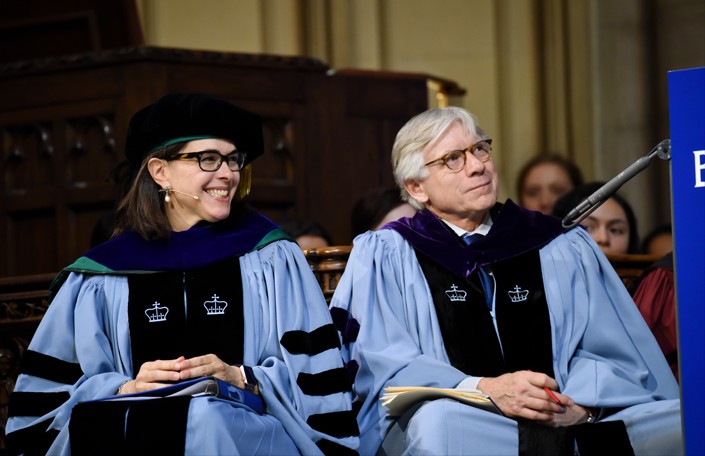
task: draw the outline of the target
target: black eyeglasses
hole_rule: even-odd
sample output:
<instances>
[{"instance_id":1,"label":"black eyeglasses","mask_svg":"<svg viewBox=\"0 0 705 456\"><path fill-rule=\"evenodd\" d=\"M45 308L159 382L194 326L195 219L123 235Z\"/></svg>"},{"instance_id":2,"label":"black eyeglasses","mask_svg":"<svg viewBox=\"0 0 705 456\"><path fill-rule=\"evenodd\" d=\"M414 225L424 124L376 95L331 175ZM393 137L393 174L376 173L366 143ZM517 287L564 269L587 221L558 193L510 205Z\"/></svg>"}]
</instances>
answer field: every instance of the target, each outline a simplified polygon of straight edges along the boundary
<instances>
[{"instance_id":1,"label":"black eyeglasses","mask_svg":"<svg viewBox=\"0 0 705 456\"><path fill-rule=\"evenodd\" d=\"M450 151L443 156L427 163L423 166L428 166L436 164L443 164L450 170L454 172L460 171L465 166L467 158L466 153L470 153L476 158L482 162L485 162L489 160L492 149L492 139L484 139L464 149Z\"/></svg>"},{"instance_id":2,"label":"black eyeglasses","mask_svg":"<svg viewBox=\"0 0 705 456\"><path fill-rule=\"evenodd\" d=\"M208 151L181 153L175 156L175 160L197 159L200 169L207 172L214 172L219 170L224 160L226 162L229 169L234 172L240 170L243 166L246 155L244 152L234 151L228 155L223 155L216 151L209 150Z\"/></svg>"}]
</instances>

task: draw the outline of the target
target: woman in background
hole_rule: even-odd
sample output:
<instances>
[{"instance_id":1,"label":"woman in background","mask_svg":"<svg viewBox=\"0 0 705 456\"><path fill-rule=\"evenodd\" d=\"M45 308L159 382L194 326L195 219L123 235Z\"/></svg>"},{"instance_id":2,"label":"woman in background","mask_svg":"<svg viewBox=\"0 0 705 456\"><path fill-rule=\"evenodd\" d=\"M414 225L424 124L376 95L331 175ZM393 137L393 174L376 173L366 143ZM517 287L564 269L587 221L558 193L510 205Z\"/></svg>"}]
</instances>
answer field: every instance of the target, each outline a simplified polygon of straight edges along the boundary
<instances>
[{"instance_id":1,"label":"woman in background","mask_svg":"<svg viewBox=\"0 0 705 456\"><path fill-rule=\"evenodd\" d=\"M639 242L636 218L630 204L616 192L581 222L604 253L612 255L623 254L634 254L639 253ZM556 202L553 215L563 218L574 208L603 186L603 182L593 182L578 186Z\"/></svg>"},{"instance_id":2,"label":"woman in background","mask_svg":"<svg viewBox=\"0 0 705 456\"><path fill-rule=\"evenodd\" d=\"M577 186L583 184L583 179L581 171L572 161L558 154L546 154L536 156L525 164L518 175L517 186L517 193L520 205L528 209L538 211L550 216L557 200Z\"/></svg>"}]
</instances>

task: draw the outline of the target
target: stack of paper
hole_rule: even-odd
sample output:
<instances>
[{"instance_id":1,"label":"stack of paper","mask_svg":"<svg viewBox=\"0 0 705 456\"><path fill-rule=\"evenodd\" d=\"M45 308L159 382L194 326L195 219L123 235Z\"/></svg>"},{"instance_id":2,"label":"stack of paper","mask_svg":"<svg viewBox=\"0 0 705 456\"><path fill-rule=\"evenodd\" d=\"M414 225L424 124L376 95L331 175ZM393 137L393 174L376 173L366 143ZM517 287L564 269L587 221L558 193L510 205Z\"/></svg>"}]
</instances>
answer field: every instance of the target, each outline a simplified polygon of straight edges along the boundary
<instances>
[{"instance_id":1,"label":"stack of paper","mask_svg":"<svg viewBox=\"0 0 705 456\"><path fill-rule=\"evenodd\" d=\"M495 413L501 414L501 412L492 401L490 397L478 390L460 389L452 389L428 387L413 387L389 387L385 388L385 393L380 399L383 405L388 408L388 414L394 416L401 415L411 406L417 402L442 398L448 398Z\"/></svg>"}]
</instances>

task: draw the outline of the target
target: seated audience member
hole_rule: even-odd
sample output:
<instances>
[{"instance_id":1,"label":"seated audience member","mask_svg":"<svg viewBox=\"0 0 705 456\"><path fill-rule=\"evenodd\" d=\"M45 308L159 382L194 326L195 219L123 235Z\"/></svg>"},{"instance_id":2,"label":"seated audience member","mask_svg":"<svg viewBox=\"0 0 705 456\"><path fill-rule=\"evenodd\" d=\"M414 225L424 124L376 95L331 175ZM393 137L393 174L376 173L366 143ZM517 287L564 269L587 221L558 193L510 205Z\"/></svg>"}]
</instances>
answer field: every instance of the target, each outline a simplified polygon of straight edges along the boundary
<instances>
[{"instance_id":1,"label":"seated audience member","mask_svg":"<svg viewBox=\"0 0 705 456\"><path fill-rule=\"evenodd\" d=\"M539 211L545 214L550 215L557 200L577 186L583 183L582 173L578 166L567 158L557 154L543 154L535 157L525 164L520 171L517 180L517 193L520 205L528 209Z\"/></svg>"},{"instance_id":2,"label":"seated audience member","mask_svg":"<svg viewBox=\"0 0 705 456\"><path fill-rule=\"evenodd\" d=\"M303 218L291 219L283 221L279 225L284 232L295 240L301 249L318 248L324 247L332 245L331 239L323 227L312 219Z\"/></svg>"},{"instance_id":3,"label":"seated audience member","mask_svg":"<svg viewBox=\"0 0 705 456\"><path fill-rule=\"evenodd\" d=\"M412 118L398 133L392 151L393 172L406 200L419 210L413 218L404 218L358 236L332 300L332 316L340 332L347 369L355 375L353 389L361 434L359 454L502 455L573 455L576 449L582 454L682 454L679 388L657 343L609 261L583 229L564 230L559 219L522 208L511 201L497 202L498 173L492 158L491 140L470 113L458 107L429 110ZM386 388L408 386L479 389L493 400L501 414L442 398L418 403L399 417L389 415L379 400Z\"/></svg>"},{"instance_id":4,"label":"seated audience member","mask_svg":"<svg viewBox=\"0 0 705 456\"><path fill-rule=\"evenodd\" d=\"M376 231L391 221L396 220L402 217L410 217L414 215L416 211L414 208L401 198L400 191L397 187L388 187L375 189L367 193L356 202L351 213L351 225L353 238L360 234L370 230Z\"/></svg>"},{"instance_id":5,"label":"seated audience member","mask_svg":"<svg viewBox=\"0 0 705 456\"><path fill-rule=\"evenodd\" d=\"M203 94L169 94L136 113L129 123L125 149L128 162L137 170L134 182L118 209L116 237L92 249L60 273L53 285L51 303L21 361L21 371L12 395L6 440L9 454L246 454L314 454L348 452L357 447L357 427L332 321L323 294L300 249L270 221L236 201L249 193L249 164L264 152L261 117L223 101ZM110 396L152 391L169 384L210 375L262 398L264 412L215 396L188 396L143 400L93 401Z\"/></svg>"},{"instance_id":6,"label":"seated audience member","mask_svg":"<svg viewBox=\"0 0 705 456\"><path fill-rule=\"evenodd\" d=\"M639 253L639 243L636 219L630 204L616 192L581 222L588 232L605 254L634 254ZM552 215L563 218L572 210L601 187L604 183L598 182L591 182L577 187L557 201Z\"/></svg>"},{"instance_id":7,"label":"seated audience member","mask_svg":"<svg viewBox=\"0 0 705 456\"><path fill-rule=\"evenodd\" d=\"M661 257L667 254L673 250L673 239L672 228L670 224L655 227L642 241L642 253L650 255L655 255Z\"/></svg>"},{"instance_id":8,"label":"seated audience member","mask_svg":"<svg viewBox=\"0 0 705 456\"><path fill-rule=\"evenodd\" d=\"M660 346L676 378L678 379L678 346L675 299L673 260L673 253L669 252L651 266L645 270L638 287L634 294L633 299Z\"/></svg>"}]
</instances>

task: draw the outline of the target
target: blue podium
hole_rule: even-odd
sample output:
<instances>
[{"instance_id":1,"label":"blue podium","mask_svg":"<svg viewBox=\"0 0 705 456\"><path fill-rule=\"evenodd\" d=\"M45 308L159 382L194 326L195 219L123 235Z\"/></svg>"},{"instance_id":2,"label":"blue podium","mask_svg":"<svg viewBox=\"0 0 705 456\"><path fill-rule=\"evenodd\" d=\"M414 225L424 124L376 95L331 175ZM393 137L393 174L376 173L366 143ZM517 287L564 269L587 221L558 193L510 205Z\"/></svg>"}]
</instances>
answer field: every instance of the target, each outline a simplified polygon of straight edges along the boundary
<instances>
[{"instance_id":1,"label":"blue podium","mask_svg":"<svg viewBox=\"0 0 705 456\"><path fill-rule=\"evenodd\" d=\"M682 410L686 455L705 455L705 67L669 72L668 79L670 110L671 169L676 297L679 338L679 357Z\"/></svg>"}]
</instances>

